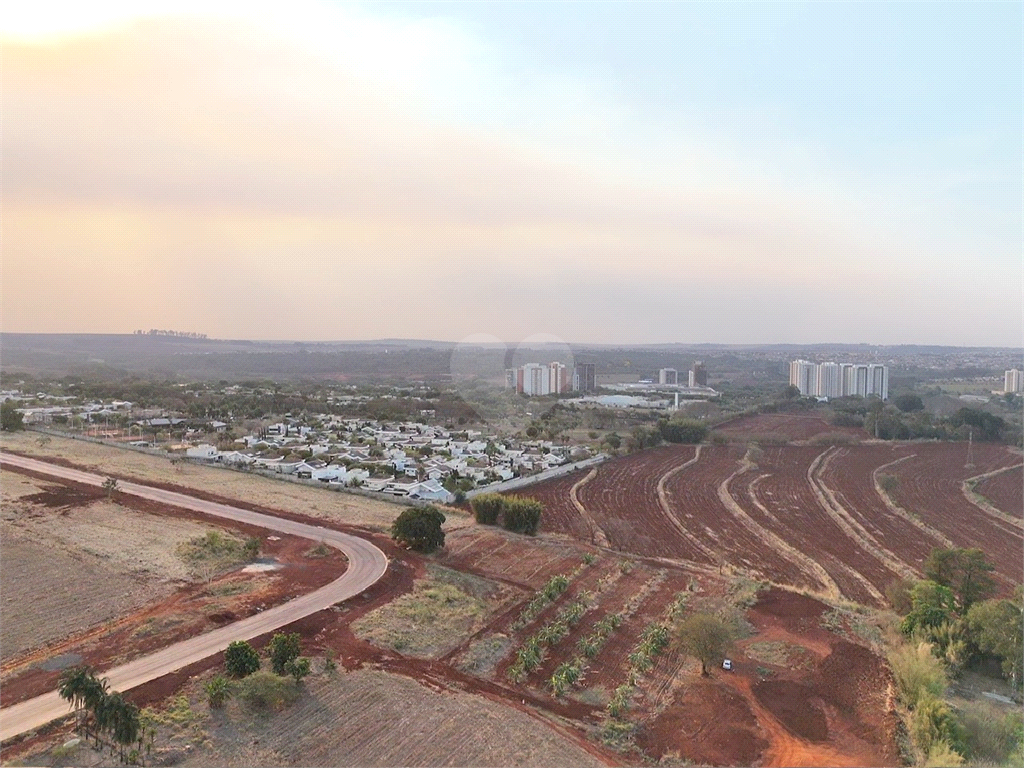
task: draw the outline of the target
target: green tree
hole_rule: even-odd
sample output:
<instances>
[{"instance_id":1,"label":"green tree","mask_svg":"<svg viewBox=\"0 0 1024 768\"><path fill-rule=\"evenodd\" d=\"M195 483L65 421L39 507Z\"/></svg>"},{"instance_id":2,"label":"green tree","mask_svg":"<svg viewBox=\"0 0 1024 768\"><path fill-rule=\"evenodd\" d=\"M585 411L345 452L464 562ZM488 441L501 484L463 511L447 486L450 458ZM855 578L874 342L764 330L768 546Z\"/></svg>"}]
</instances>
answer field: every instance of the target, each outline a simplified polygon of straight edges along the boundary
<instances>
[{"instance_id":1,"label":"green tree","mask_svg":"<svg viewBox=\"0 0 1024 768\"><path fill-rule=\"evenodd\" d=\"M411 507L403 511L393 523L391 531L392 538L406 545L414 550L427 553L444 546L445 536L442 526L446 519L443 513L431 504L423 507Z\"/></svg>"},{"instance_id":2,"label":"green tree","mask_svg":"<svg viewBox=\"0 0 1024 768\"><path fill-rule=\"evenodd\" d=\"M113 477L107 477L104 481L102 485L103 488L107 493L108 498L112 497L114 493L118 490L118 480Z\"/></svg>"},{"instance_id":3,"label":"green tree","mask_svg":"<svg viewBox=\"0 0 1024 768\"><path fill-rule=\"evenodd\" d=\"M82 726L82 709L85 705L86 696L90 685L90 678L95 677L88 666L80 665L65 670L60 674L58 692L60 697L68 701L76 711L78 723Z\"/></svg>"},{"instance_id":4,"label":"green tree","mask_svg":"<svg viewBox=\"0 0 1024 768\"><path fill-rule=\"evenodd\" d=\"M106 729L119 745L121 758L124 759L124 748L130 745L138 739L141 726L138 707L124 698L122 694L115 691L108 696L104 703Z\"/></svg>"},{"instance_id":5,"label":"green tree","mask_svg":"<svg viewBox=\"0 0 1024 768\"><path fill-rule=\"evenodd\" d=\"M1024 680L1024 614L1018 597L1018 601L992 599L974 604L967 613L967 624L972 637L982 651L993 654L1001 659L1003 672L1015 687L1021 687Z\"/></svg>"},{"instance_id":6,"label":"green tree","mask_svg":"<svg viewBox=\"0 0 1024 768\"><path fill-rule=\"evenodd\" d=\"M954 594L948 587L929 580L924 580L916 583L910 591L911 609L902 622L901 629L908 636L918 629L932 629L954 620L956 613L956 603Z\"/></svg>"},{"instance_id":7,"label":"green tree","mask_svg":"<svg viewBox=\"0 0 1024 768\"><path fill-rule=\"evenodd\" d=\"M955 548L951 549L935 548L923 566L927 579L954 591L958 613L965 614L975 602L989 598L994 594L996 585L991 574L994 570L994 566L988 562L983 552L976 548L971 549Z\"/></svg>"},{"instance_id":8,"label":"green tree","mask_svg":"<svg viewBox=\"0 0 1024 768\"><path fill-rule=\"evenodd\" d=\"M924 404L921 398L915 394L908 393L897 396L892 402L901 412L911 412L924 410Z\"/></svg>"},{"instance_id":9,"label":"green tree","mask_svg":"<svg viewBox=\"0 0 1024 768\"><path fill-rule=\"evenodd\" d=\"M244 678L260 669L260 657L254 648L246 641L233 641L225 651L225 665L227 673L231 676L237 678Z\"/></svg>"},{"instance_id":10,"label":"green tree","mask_svg":"<svg viewBox=\"0 0 1024 768\"><path fill-rule=\"evenodd\" d=\"M665 420L659 422L659 429L661 437L667 442L674 443L696 444L701 442L706 438L708 431L707 427L700 422L692 419L675 419L671 421Z\"/></svg>"},{"instance_id":11,"label":"green tree","mask_svg":"<svg viewBox=\"0 0 1024 768\"><path fill-rule=\"evenodd\" d=\"M288 664L299 656L301 652L301 636L297 633L276 633L272 638L267 648L273 672L278 675L285 675Z\"/></svg>"},{"instance_id":12,"label":"green tree","mask_svg":"<svg viewBox=\"0 0 1024 768\"><path fill-rule=\"evenodd\" d=\"M729 648L733 639L732 629L717 616L706 613L694 613L687 617L680 623L676 633L679 646L684 652L700 660L701 664L701 674L706 677L709 673L709 666L722 660Z\"/></svg>"},{"instance_id":13,"label":"green tree","mask_svg":"<svg viewBox=\"0 0 1024 768\"><path fill-rule=\"evenodd\" d=\"M5 431L18 431L24 429L23 418L23 414L17 410L18 403L12 400L5 400L0 406L0 430Z\"/></svg>"},{"instance_id":14,"label":"green tree","mask_svg":"<svg viewBox=\"0 0 1024 768\"><path fill-rule=\"evenodd\" d=\"M302 679L309 675L311 670L311 663L309 658L300 656L289 661L285 668L286 673L292 676L297 684L301 683Z\"/></svg>"}]
</instances>

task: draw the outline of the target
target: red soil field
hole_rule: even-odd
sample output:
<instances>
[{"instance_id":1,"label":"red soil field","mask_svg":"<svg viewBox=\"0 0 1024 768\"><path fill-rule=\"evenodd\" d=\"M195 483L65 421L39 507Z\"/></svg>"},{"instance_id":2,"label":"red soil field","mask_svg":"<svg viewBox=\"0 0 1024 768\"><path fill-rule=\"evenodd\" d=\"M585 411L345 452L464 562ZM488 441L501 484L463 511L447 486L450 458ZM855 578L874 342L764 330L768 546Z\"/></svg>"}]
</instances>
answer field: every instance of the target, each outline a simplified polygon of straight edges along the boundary
<instances>
[{"instance_id":1,"label":"red soil field","mask_svg":"<svg viewBox=\"0 0 1024 768\"><path fill-rule=\"evenodd\" d=\"M435 555L437 562L447 567L509 582L531 589L538 589L555 574L572 572L582 562L583 552L574 546L506 533L499 529L481 526L477 528L463 529L448 535L445 548Z\"/></svg>"},{"instance_id":2,"label":"red soil field","mask_svg":"<svg viewBox=\"0 0 1024 768\"><path fill-rule=\"evenodd\" d=\"M804 765L886 766L899 764L896 714L886 706L886 691L892 681L883 661L867 648L849 642L820 627L820 617L829 607L813 598L773 588L764 593L746 616L758 632L734 648L734 673L713 672L707 679L682 671L682 685L678 686L663 710L643 722L635 741L653 761L672 754L698 764L787 766ZM747 658L744 649L748 644L780 640L803 652L806 662L788 666L773 665L770 677L759 672L762 662Z\"/></svg>"},{"instance_id":3,"label":"red soil field","mask_svg":"<svg viewBox=\"0 0 1024 768\"><path fill-rule=\"evenodd\" d=\"M912 454L912 448L906 445L893 443L888 445L875 444L844 447L839 450L839 455L822 469L819 476L824 485L834 493L837 499L870 534L880 544L898 556L909 566L920 572L924 562L933 548L946 545L941 538L931 534L924 526L918 526L890 510L875 488L874 475L893 474L895 469L884 466Z\"/></svg>"},{"instance_id":4,"label":"red soil field","mask_svg":"<svg viewBox=\"0 0 1024 768\"><path fill-rule=\"evenodd\" d=\"M974 489L992 503L995 507L1008 514L1020 518L1024 517L1024 473L1021 466L980 481Z\"/></svg>"},{"instance_id":5,"label":"red soil field","mask_svg":"<svg viewBox=\"0 0 1024 768\"><path fill-rule=\"evenodd\" d=\"M738 477L730 485L730 492L737 503L758 523L776 534L798 551L810 557L822 566L847 597L868 604L880 602L857 575L866 579L882 594L886 585L900 577L862 544L847 534L825 510L808 482L808 470L818 457L829 450L820 446L787 446L763 449L757 468Z\"/></svg>"},{"instance_id":6,"label":"red soil field","mask_svg":"<svg viewBox=\"0 0 1024 768\"><path fill-rule=\"evenodd\" d=\"M988 557L1007 586L1020 584L1024 578L1024 533L1021 528L987 513L966 498L961 486L964 479L1020 462L1020 457L1002 445L974 444L974 468L965 467L968 447L962 443L916 443L908 446L913 455L890 469L899 480L892 494L896 503L948 537L958 546L980 548Z\"/></svg>"},{"instance_id":7,"label":"red soil field","mask_svg":"<svg viewBox=\"0 0 1024 768\"><path fill-rule=\"evenodd\" d=\"M613 548L649 556L710 562L710 558L683 536L666 515L659 502L657 487L661 476L695 458L694 446L661 446L600 465L595 477L579 489L579 500L604 532Z\"/></svg>"},{"instance_id":8,"label":"red soil field","mask_svg":"<svg viewBox=\"0 0 1024 768\"><path fill-rule=\"evenodd\" d=\"M591 540L591 529L571 500L570 491L574 484L586 476L589 470L580 470L563 476L542 482L511 493L538 499L544 506L544 513L541 523L541 531L551 533L564 533L577 540L586 541Z\"/></svg>"},{"instance_id":9,"label":"red soil field","mask_svg":"<svg viewBox=\"0 0 1024 768\"><path fill-rule=\"evenodd\" d=\"M719 498L717 488L737 470L746 448L739 446L704 446L699 460L693 465L671 477L665 486L670 507L681 524L713 554L713 559L721 558L732 565L763 577L794 585L814 588L818 585L798 566L774 550L738 520Z\"/></svg>"},{"instance_id":10,"label":"red soil field","mask_svg":"<svg viewBox=\"0 0 1024 768\"><path fill-rule=\"evenodd\" d=\"M791 440L807 440L822 434L844 434L856 438L866 439L870 436L861 428L835 426L818 416L786 414L759 414L751 416L739 417L715 426L714 431L731 437L748 439L760 436L774 436L785 437Z\"/></svg>"}]
</instances>

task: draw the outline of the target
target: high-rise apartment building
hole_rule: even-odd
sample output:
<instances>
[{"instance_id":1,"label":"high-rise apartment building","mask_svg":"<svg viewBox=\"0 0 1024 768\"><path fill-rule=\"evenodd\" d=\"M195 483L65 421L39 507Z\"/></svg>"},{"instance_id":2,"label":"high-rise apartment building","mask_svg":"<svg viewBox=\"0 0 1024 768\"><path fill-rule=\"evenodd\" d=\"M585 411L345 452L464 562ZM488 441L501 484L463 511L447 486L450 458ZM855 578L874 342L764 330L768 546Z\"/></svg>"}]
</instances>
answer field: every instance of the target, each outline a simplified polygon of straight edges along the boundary
<instances>
[{"instance_id":1,"label":"high-rise apartment building","mask_svg":"<svg viewBox=\"0 0 1024 768\"><path fill-rule=\"evenodd\" d=\"M567 367L563 364L556 361L546 365L535 363L528 363L513 369L506 369L506 386L526 395L533 396L538 396L563 393L569 391L571 381Z\"/></svg>"},{"instance_id":2,"label":"high-rise apartment building","mask_svg":"<svg viewBox=\"0 0 1024 768\"><path fill-rule=\"evenodd\" d=\"M842 396L842 382L841 369L839 365L833 362L822 363L818 366L816 395L831 398Z\"/></svg>"},{"instance_id":3,"label":"high-rise apartment building","mask_svg":"<svg viewBox=\"0 0 1024 768\"><path fill-rule=\"evenodd\" d=\"M596 365L592 364L577 364L574 369L572 379L572 391L591 392L596 390Z\"/></svg>"},{"instance_id":4,"label":"high-rise apartment building","mask_svg":"<svg viewBox=\"0 0 1024 768\"><path fill-rule=\"evenodd\" d=\"M707 372L703 361L695 361L689 372L688 383L690 387L700 386L705 388L708 384Z\"/></svg>"},{"instance_id":5,"label":"high-rise apartment building","mask_svg":"<svg viewBox=\"0 0 1024 768\"><path fill-rule=\"evenodd\" d=\"M1019 393L1024 392L1024 371L1017 369L1011 369L1004 372L1004 393Z\"/></svg>"},{"instance_id":6,"label":"high-rise apartment building","mask_svg":"<svg viewBox=\"0 0 1024 768\"><path fill-rule=\"evenodd\" d=\"M677 369L671 368L664 368L659 370L659 378L658 383L662 385L678 385L678 373Z\"/></svg>"},{"instance_id":7,"label":"high-rise apartment building","mask_svg":"<svg viewBox=\"0 0 1024 768\"><path fill-rule=\"evenodd\" d=\"M868 366L868 382L867 395L871 395L876 396L883 400L888 400L888 366L873 364Z\"/></svg>"},{"instance_id":8,"label":"high-rise apartment building","mask_svg":"<svg viewBox=\"0 0 1024 768\"><path fill-rule=\"evenodd\" d=\"M833 397L850 396L858 396L863 397L876 396L883 400L888 400L888 369L886 365L850 363L839 364L831 362L817 364L804 360L795 360L790 363L790 384L797 387L803 396Z\"/></svg>"},{"instance_id":9,"label":"high-rise apartment building","mask_svg":"<svg viewBox=\"0 0 1024 768\"><path fill-rule=\"evenodd\" d=\"M790 368L790 385L798 388L802 396L810 396L817 394L817 370L818 366L812 362L804 360L791 361Z\"/></svg>"}]
</instances>

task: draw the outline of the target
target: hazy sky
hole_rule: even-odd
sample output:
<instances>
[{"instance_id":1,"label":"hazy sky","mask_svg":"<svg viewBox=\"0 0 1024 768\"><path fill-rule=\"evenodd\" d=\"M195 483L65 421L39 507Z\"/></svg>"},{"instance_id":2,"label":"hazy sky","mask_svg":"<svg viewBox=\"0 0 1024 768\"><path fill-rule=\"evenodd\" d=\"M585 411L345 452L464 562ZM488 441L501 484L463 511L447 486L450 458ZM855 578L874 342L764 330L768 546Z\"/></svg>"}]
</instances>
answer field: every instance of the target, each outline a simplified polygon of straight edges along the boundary
<instances>
[{"instance_id":1,"label":"hazy sky","mask_svg":"<svg viewBox=\"0 0 1024 768\"><path fill-rule=\"evenodd\" d=\"M204 332L213 337L280 339L460 338L486 333L511 342L542 332L574 342L895 343L1020 346L1022 323L1022 7L1020 3L377 3L92 0L7 6L0 18L2 33L2 328L14 332L124 332L154 328Z\"/></svg>"}]
</instances>

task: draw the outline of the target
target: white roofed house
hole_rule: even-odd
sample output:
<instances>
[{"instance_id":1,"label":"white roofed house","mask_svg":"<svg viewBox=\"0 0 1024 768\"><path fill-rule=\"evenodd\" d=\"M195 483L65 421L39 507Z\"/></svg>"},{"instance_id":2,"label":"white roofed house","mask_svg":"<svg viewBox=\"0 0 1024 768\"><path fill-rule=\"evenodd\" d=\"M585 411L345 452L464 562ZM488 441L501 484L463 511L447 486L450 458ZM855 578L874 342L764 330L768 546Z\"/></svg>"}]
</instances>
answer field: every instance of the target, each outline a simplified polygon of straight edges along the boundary
<instances>
[{"instance_id":1,"label":"white roofed house","mask_svg":"<svg viewBox=\"0 0 1024 768\"><path fill-rule=\"evenodd\" d=\"M236 465L247 465L251 464L255 461L254 457L248 454L237 451L232 451L219 454L217 460L225 464Z\"/></svg>"},{"instance_id":2,"label":"white roofed house","mask_svg":"<svg viewBox=\"0 0 1024 768\"><path fill-rule=\"evenodd\" d=\"M215 446L207 444L201 444L186 449L186 457L191 458L196 458L208 460L216 460L220 453Z\"/></svg>"},{"instance_id":3,"label":"white roofed house","mask_svg":"<svg viewBox=\"0 0 1024 768\"><path fill-rule=\"evenodd\" d=\"M409 498L430 501L435 501L444 504L452 504L455 499L454 495L443 487L438 480L426 480L409 487L408 494Z\"/></svg>"}]
</instances>

